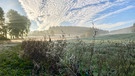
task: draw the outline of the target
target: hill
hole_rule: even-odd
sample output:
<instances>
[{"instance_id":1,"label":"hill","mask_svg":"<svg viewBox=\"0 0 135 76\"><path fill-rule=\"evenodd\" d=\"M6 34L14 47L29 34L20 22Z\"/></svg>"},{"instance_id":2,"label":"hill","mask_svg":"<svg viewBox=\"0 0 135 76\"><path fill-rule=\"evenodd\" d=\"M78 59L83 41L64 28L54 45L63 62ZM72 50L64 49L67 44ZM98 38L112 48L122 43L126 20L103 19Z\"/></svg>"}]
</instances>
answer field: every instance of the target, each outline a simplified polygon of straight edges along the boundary
<instances>
[{"instance_id":1,"label":"hill","mask_svg":"<svg viewBox=\"0 0 135 76\"><path fill-rule=\"evenodd\" d=\"M135 40L135 33L130 33L126 34L118 34L110 35L98 36L97 35L96 40ZM87 39L82 39L85 40L92 40L94 38L85 38Z\"/></svg>"},{"instance_id":2,"label":"hill","mask_svg":"<svg viewBox=\"0 0 135 76\"><path fill-rule=\"evenodd\" d=\"M111 34L121 34L132 33L135 28L132 26L130 27L125 28L121 29L115 30L108 32Z\"/></svg>"},{"instance_id":3,"label":"hill","mask_svg":"<svg viewBox=\"0 0 135 76\"><path fill-rule=\"evenodd\" d=\"M72 26L57 26L55 27L51 27L50 26L49 31L54 31L55 34L64 34L62 33L71 34L79 34L84 33L90 29L86 27L82 27Z\"/></svg>"},{"instance_id":4,"label":"hill","mask_svg":"<svg viewBox=\"0 0 135 76\"><path fill-rule=\"evenodd\" d=\"M92 36L94 31L96 30L97 31L97 35L104 34L108 33L108 31L95 28L94 29L92 28L85 27L71 26L54 26L56 27L51 27L47 30L41 31L34 31L30 33L29 32L29 36L44 36L45 34L48 35L59 35L63 34L73 36L71 37L75 36L84 37Z\"/></svg>"}]
</instances>

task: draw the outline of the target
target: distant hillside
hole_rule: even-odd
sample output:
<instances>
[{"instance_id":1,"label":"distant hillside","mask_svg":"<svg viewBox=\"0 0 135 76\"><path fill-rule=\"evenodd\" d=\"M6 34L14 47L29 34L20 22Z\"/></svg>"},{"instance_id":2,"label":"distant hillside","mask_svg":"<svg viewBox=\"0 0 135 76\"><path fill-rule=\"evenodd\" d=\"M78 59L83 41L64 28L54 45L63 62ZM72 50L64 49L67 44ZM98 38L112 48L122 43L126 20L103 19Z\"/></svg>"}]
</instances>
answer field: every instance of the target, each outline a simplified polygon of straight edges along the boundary
<instances>
[{"instance_id":1,"label":"distant hillside","mask_svg":"<svg viewBox=\"0 0 135 76\"><path fill-rule=\"evenodd\" d=\"M132 33L134 28L132 25L131 27L129 27L125 28L112 31L110 31L110 34L121 34Z\"/></svg>"},{"instance_id":2,"label":"distant hillside","mask_svg":"<svg viewBox=\"0 0 135 76\"><path fill-rule=\"evenodd\" d=\"M32 31L27 35L30 36L44 36L48 33L45 31Z\"/></svg>"},{"instance_id":3,"label":"distant hillside","mask_svg":"<svg viewBox=\"0 0 135 76\"><path fill-rule=\"evenodd\" d=\"M96 40L135 40L135 33L130 33L126 34L118 34L110 35L98 36L97 35ZM94 38L85 38L87 39L82 39L85 40L92 40Z\"/></svg>"},{"instance_id":4,"label":"distant hillside","mask_svg":"<svg viewBox=\"0 0 135 76\"><path fill-rule=\"evenodd\" d=\"M94 32L95 31L96 31L96 35L99 35L108 33L108 31L95 28L89 28L91 27L87 28L89 27L84 27L70 26L59 26L55 27L51 27L48 31L52 32L53 30L54 34L65 34L75 36L75 35L81 37L88 37L93 36Z\"/></svg>"},{"instance_id":5,"label":"distant hillside","mask_svg":"<svg viewBox=\"0 0 135 76\"><path fill-rule=\"evenodd\" d=\"M95 29L97 32L96 33L97 35L106 34L108 33L108 31L95 28L96 29L86 27L82 27L72 26L54 26L56 27L51 27L47 30L43 31L34 31L30 33L29 32L29 36L44 36L45 34L48 35L54 35L63 34L71 36L75 36L73 37L77 36L82 37L86 37L93 36Z\"/></svg>"},{"instance_id":6,"label":"distant hillside","mask_svg":"<svg viewBox=\"0 0 135 76\"><path fill-rule=\"evenodd\" d=\"M79 34L84 33L90 29L86 27L82 27L72 26L57 26L55 27L51 27L50 26L49 31L52 31L56 34L64 34L62 33L69 34Z\"/></svg>"}]
</instances>

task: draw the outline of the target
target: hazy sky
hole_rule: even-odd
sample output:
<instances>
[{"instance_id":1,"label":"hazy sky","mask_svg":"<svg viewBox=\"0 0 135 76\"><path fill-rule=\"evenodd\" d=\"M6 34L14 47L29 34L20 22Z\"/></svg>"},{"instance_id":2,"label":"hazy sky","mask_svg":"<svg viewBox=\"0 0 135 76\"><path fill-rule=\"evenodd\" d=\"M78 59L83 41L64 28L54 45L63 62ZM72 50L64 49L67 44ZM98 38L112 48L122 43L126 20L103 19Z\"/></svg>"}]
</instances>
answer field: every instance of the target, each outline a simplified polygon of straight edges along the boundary
<instances>
[{"instance_id":1,"label":"hazy sky","mask_svg":"<svg viewBox=\"0 0 135 76\"><path fill-rule=\"evenodd\" d=\"M16 10L23 15L27 15L30 20L32 21L31 30L42 30L47 29L51 26L78 26L91 27L92 25L92 21L94 22L95 26L96 27L102 29L109 30L113 30L127 27L132 26L132 25L135 21L135 0L18 0L0 0L0 7L2 7L4 9L5 13L10 9L12 9Z\"/></svg>"}]
</instances>

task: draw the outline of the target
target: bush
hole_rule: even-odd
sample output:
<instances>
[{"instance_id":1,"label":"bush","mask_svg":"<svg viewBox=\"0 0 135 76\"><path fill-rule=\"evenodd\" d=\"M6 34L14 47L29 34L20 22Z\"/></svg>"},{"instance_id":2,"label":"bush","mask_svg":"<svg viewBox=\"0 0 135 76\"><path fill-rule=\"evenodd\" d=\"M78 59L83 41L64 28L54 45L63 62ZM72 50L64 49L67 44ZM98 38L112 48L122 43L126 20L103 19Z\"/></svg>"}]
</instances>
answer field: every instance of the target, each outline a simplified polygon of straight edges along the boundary
<instances>
[{"instance_id":1,"label":"bush","mask_svg":"<svg viewBox=\"0 0 135 76\"><path fill-rule=\"evenodd\" d=\"M64 49L66 46L66 42L61 40L53 42L51 41L39 41L30 40L26 41L23 41L22 44L22 48L24 53L23 57L29 58L33 63L34 64L33 75L37 74L39 74L37 75L46 73L54 75L56 74L59 74L59 65L57 64L60 64L60 59L63 55ZM44 70L45 69L47 70Z\"/></svg>"}]
</instances>

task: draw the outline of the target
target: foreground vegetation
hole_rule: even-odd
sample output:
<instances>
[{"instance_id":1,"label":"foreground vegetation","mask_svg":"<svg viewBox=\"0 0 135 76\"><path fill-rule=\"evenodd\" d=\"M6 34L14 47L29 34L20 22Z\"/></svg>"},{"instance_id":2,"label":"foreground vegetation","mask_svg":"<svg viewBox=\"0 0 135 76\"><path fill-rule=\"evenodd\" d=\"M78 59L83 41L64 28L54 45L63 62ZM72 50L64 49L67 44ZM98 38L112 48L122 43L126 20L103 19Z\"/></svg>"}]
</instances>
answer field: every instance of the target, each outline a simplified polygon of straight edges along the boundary
<instances>
[{"instance_id":1,"label":"foreground vegetation","mask_svg":"<svg viewBox=\"0 0 135 76\"><path fill-rule=\"evenodd\" d=\"M1 51L0 49L0 76L27 76L25 75L30 76L31 70L33 67L32 61L31 63L29 60L20 58L19 55L20 49L20 45L16 45L18 46L10 47L8 48L7 46L4 50L4 47Z\"/></svg>"},{"instance_id":2,"label":"foreground vegetation","mask_svg":"<svg viewBox=\"0 0 135 76\"><path fill-rule=\"evenodd\" d=\"M118 42L114 41L108 41L110 40L97 42L95 41L87 43L77 38L75 42L69 42L65 40L55 41L35 41L33 40L23 41L21 45L18 45L14 47L10 47L9 49L3 49L0 54L0 75L5 76L37 76L35 75L42 76L52 76L50 75L57 76L88 76L92 75L97 76L134 76L135 74L135 41L130 40Z\"/></svg>"}]
</instances>

